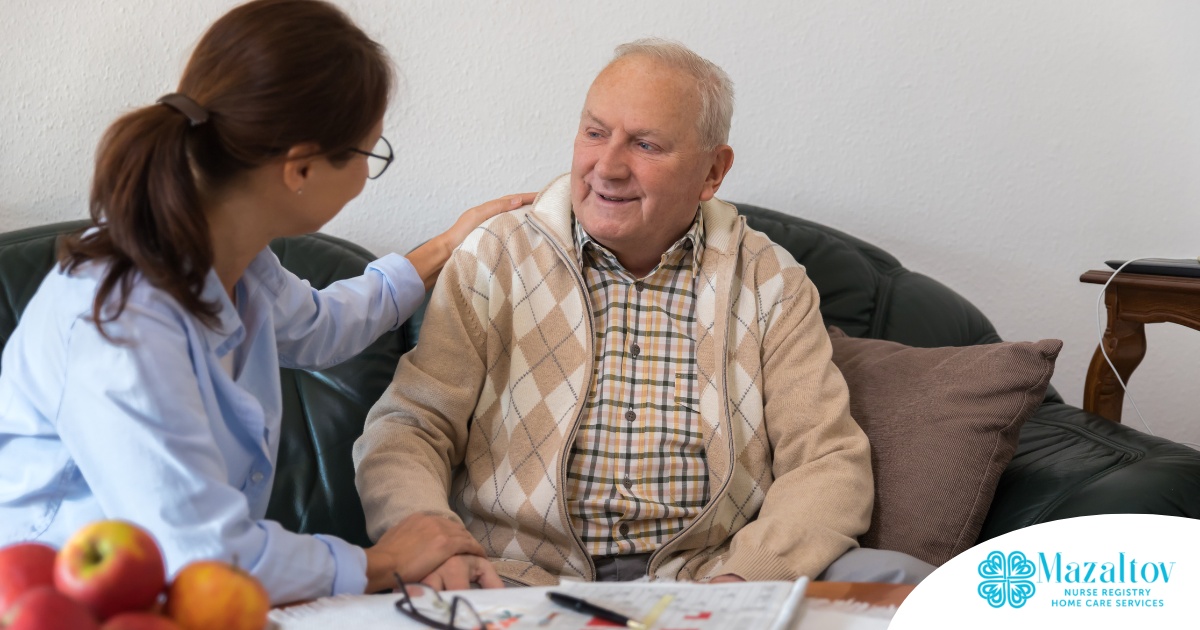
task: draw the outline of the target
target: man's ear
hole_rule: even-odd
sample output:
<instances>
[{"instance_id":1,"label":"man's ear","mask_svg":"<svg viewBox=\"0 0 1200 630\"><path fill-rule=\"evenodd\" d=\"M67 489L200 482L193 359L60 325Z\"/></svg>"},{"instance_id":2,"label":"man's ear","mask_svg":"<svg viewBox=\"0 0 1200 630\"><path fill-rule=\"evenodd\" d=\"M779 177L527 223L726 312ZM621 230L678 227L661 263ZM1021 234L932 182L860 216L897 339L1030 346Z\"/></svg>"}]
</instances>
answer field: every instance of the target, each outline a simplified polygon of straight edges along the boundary
<instances>
[{"instance_id":1,"label":"man's ear","mask_svg":"<svg viewBox=\"0 0 1200 630\"><path fill-rule=\"evenodd\" d=\"M712 161L706 176L700 197L700 201L708 201L714 197L727 174L733 165L734 155L733 149L728 145L721 145L713 150Z\"/></svg>"},{"instance_id":2,"label":"man's ear","mask_svg":"<svg viewBox=\"0 0 1200 630\"><path fill-rule=\"evenodd\" d=\"M304 143L292 146L286 154L283 169L283 184L294 193L300 193L307 182L314 162L318 158L319 147L314 143Z\"/></svg>"}]
</instances>

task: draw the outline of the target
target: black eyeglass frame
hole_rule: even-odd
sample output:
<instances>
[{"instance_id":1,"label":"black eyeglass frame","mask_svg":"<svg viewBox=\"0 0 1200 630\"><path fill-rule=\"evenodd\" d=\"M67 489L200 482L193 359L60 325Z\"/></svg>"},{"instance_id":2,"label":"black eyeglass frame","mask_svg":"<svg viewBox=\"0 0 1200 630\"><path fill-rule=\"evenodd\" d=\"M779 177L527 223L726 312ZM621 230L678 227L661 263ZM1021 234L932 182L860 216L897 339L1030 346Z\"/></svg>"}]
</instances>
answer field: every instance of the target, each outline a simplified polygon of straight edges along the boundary
<instances>
[{"instance_id":1,"label":"black eyeglass frame","mask_svg":"<svg viewBox=\"0 0 1200 630\"><path fill-rule=\"evenodd\" d=\"M448 608L449 612L449 620L444 622L431 619L417 610L408 592L407 585L396 572L392 574L397 583L401 598L396 600L394 605L397 610L411 619L428 627L438 630L486 630L487 625L471 603L467 599L455 595L448 604L435 589L431 589L436 597L439 607ZM478 625L466 628L454 625L460 605L467 609L475 618Z\"/></svg>"},{"instance_id":2,"label":"black eyeglass frame","mask_svg":"<svg viewBox=\"0 0 1200 630\"><path fill-rule=\"evenodd\" d=\"M394 150L388 140L384 137L380 135L380 140L385 144L388 150L388 155L384 156L354 148L347 149L351 152L379 159L384 160L384 165L376 175L368 175L368 179L377 179L385 172L392 162L394 158Z\"/></svg>"}]
</instances>

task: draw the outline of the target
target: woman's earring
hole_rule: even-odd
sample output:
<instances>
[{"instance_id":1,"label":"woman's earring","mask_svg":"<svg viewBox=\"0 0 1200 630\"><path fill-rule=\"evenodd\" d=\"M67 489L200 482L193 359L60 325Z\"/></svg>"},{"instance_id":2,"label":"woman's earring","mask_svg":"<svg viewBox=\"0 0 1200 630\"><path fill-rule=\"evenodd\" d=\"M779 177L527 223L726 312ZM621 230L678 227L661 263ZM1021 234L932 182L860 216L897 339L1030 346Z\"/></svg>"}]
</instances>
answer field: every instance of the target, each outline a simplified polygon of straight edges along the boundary
<instances>
[{"instance_id":1,"label":"woman's earring","mask_svg":"<svg viewBox=\"0 0 1200 630\"><path fill-rule=\"evenodd\" d=\"M298 195L302 195L303 191L302 188L300 189L298 189L297 192Z\"/></svg>"}]
</instances>

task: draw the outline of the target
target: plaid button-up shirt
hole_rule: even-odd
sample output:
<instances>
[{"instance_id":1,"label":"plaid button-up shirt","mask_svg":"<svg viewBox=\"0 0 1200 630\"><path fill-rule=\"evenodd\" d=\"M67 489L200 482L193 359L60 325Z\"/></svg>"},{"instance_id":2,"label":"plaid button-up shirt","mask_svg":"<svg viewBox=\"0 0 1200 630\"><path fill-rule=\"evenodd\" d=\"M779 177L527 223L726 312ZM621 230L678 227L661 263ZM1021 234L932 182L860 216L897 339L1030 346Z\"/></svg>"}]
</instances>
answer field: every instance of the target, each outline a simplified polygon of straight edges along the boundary
<instances>
[{"instance_id":1,"label":"plaid button-up shirt","mask_svg":"<svg viewBox=\"0 0 1200 630\"><path fill-rule=\"evenodd\" d=\"M634 278L605 247L594 241L576 221L574 227L579 262L589 291L595 332L594 375L582 420L573 445L567 480L568 514L585 547L592 556L652 552L686 527L709 501L708 471L697 409L694 281L704 246L703 216L698 211L691 229L664 254L659 265L643 279Z\"/></svg>"}]
</instances>

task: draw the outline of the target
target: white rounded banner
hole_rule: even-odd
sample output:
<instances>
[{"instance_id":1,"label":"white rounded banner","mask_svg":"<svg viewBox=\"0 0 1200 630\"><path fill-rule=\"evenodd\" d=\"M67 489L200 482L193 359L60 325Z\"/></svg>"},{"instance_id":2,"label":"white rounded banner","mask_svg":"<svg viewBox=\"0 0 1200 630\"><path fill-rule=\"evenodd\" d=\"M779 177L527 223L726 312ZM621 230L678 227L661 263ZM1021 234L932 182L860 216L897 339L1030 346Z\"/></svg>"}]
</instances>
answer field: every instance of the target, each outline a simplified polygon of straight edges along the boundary
<instances>
[{"instance_id":1,"label":"white rounded banner","mask_svg":"<svg viewBox=\"0 0 1200 630\"><path fill-rule=\"evenodd\" d=\"M1125 514L1080 517L1039 524L997 537L961 553L937 569L914 590L897 611L889 627L898 630L938 628L1004 629L1045 628L1121 628L1154 627L1171 628L1198 627L1196 605L1200 598L1200 520L1154 515Z\"/></svg>"}]
</instances>

